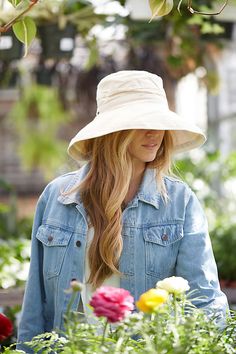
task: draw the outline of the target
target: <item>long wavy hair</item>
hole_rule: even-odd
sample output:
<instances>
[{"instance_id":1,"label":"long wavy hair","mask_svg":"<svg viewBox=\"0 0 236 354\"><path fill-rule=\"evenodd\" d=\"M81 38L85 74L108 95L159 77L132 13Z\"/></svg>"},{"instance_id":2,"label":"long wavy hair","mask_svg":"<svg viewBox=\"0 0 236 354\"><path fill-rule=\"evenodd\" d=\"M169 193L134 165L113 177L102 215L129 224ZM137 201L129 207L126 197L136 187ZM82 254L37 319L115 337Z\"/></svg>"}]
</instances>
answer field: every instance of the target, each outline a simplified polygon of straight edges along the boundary
<instances>
[{"instance_id":1,"label":"long wavy hair","mask_svg":"<svg viewBox=\"0 0 236 354\"><path fill-rule=\"evenodd\" d=\"M88 173L85 178L79 186L79 190L83 204L89 216L90 225L94 228L94 236L89 248L88 252L90 271L88 282L94 288L100 286L106 278L115 273L121 275L119 271L118 267L123 245L121 233L122 227L122 204L128 192L133 171L132 159L127 148L131 142L135 132L134 130L127 130L113 133L93 139L85 141L83 148L90 161L90 168ZM154 161L147 163L147 167L156 169L157 173L157 182L159 190L164 200L168 202L168 197L163 178L163 176L169 174L171 170L171 158L173 147L171 132L166 131L164 135L163 140Z\"/></svg>"}]
</instances>

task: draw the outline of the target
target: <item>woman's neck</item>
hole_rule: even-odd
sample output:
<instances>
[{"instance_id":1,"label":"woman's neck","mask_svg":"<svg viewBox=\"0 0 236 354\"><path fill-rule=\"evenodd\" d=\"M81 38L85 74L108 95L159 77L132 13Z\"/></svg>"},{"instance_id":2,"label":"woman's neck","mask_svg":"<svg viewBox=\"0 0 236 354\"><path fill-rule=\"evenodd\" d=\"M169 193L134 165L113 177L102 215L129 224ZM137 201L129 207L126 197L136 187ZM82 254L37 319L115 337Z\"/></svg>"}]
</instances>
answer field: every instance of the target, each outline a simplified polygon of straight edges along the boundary
<instances>
[{"instance_id":1,"label":"woman's neck","mask_svg":"<svg viewBox=\"0 0 236 354\"><path fill-rule=\"evenodd\" d=\"M145 165L140 165L133 168L133 175L132 175L130 183L128 192L124 200L124 204L126 205L133 199L137 192L141 183L145 169Z\"/></svg>"}]
</instances>

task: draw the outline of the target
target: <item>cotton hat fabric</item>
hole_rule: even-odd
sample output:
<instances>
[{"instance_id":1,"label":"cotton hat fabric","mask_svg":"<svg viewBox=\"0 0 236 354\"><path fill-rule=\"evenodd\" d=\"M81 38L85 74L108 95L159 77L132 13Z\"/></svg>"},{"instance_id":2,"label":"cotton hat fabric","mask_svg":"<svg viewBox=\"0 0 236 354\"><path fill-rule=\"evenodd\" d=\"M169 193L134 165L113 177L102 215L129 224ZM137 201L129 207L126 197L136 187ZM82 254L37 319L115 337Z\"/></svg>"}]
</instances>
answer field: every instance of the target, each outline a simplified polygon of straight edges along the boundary
<instances>
[{"instance_id":1,"label":"cotton hat fabric","mask_svg":"<svg viewBox=\"0 0 236 354\"><path fill-rule=\"evenodd\" d=\"M145 71L131 70L123 70L104 77L99 83L97 87L97 112L95 117L92 121L79 131L69 144L68 151L69 155L77 161L87 159L84 143L87 139L91 139L122 130L140 129L157 130L168 130L172 133L174 148L174 152L183 152L197 147L203 144L207 140L201 129L191 122L181 117L169 109L165 91L164 91L162 79L156 75Z\"/></svg>"}]
</instances>

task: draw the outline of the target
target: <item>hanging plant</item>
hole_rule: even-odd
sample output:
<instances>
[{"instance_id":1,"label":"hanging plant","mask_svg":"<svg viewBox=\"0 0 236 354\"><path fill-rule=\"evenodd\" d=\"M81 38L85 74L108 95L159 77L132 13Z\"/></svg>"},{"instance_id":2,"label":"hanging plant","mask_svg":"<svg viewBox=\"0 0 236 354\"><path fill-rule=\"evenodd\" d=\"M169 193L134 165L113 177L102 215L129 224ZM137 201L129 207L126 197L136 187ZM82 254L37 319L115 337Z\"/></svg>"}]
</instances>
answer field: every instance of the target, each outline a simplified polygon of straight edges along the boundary
<instances>
[{"instance_id":1,"label":"hanging plant","mask_svg":"<svg viewBox=\"0 0 236 354\"><path fill-rule=\"evenodd\" d=\"M54 88L40 85L33 85L24 89L21 99L15 105L10 113L11 122L14 126L19 140L19 146L18 153L23 166L26 169L31 170L35 168L42 170L46 178L51 178L57 169L64 164L66 157L66 142L58 137L59 129L71 119L69 113L64 111L58 96L58 92Z\"/></svg>"}]
</instances>

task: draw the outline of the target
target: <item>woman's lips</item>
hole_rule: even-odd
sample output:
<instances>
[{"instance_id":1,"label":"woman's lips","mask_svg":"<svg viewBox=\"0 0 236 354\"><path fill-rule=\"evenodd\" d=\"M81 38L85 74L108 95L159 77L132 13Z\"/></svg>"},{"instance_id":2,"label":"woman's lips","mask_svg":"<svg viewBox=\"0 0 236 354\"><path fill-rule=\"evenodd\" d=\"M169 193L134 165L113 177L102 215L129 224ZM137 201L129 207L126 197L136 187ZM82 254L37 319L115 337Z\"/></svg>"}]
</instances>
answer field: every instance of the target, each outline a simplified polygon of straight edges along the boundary
<instances>
[{"instance_id":1,"label":"woman's lips","mask_svg":"<svg viewBox=\"0 0 236 354\"><path fill-rule=\"evenodd\" d=\"M144 144L142 145L145 149L146 148L151 150L156 148L157 144Z\"/></svg>"}]
</instances>

